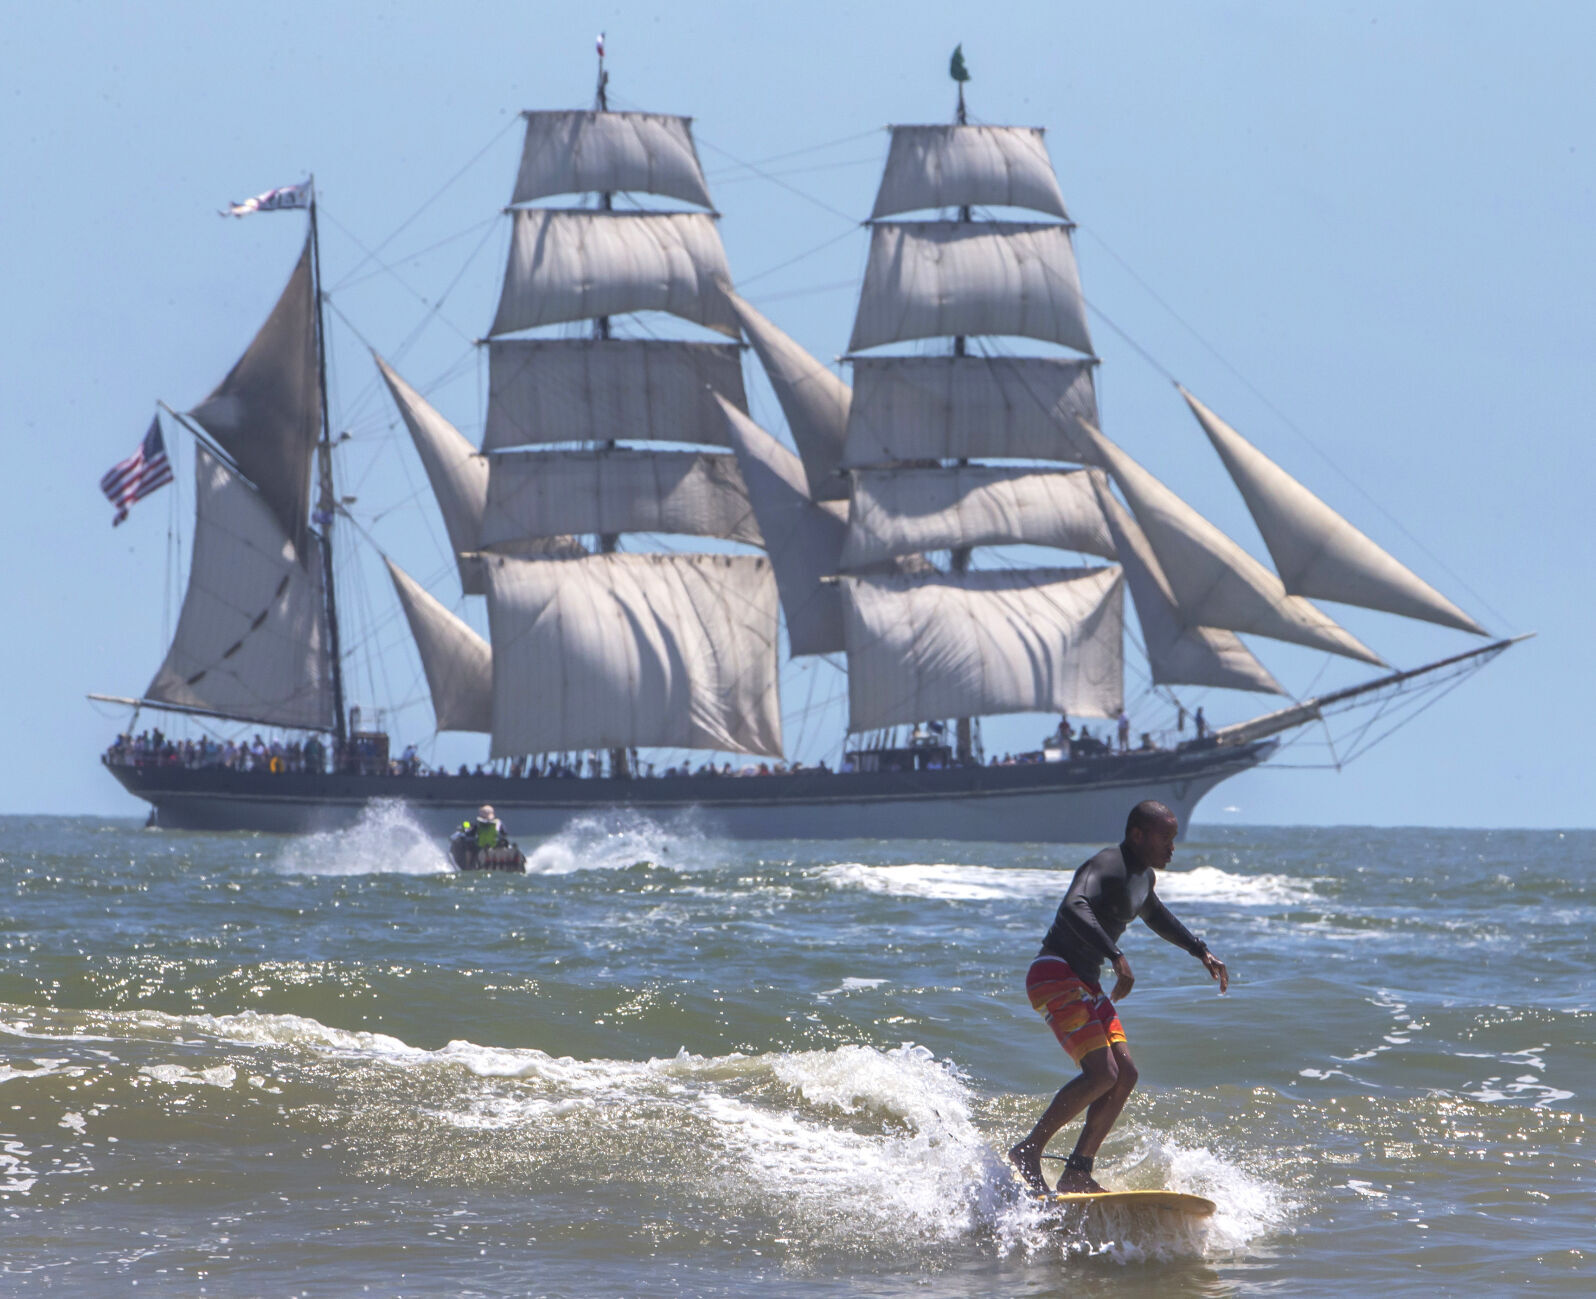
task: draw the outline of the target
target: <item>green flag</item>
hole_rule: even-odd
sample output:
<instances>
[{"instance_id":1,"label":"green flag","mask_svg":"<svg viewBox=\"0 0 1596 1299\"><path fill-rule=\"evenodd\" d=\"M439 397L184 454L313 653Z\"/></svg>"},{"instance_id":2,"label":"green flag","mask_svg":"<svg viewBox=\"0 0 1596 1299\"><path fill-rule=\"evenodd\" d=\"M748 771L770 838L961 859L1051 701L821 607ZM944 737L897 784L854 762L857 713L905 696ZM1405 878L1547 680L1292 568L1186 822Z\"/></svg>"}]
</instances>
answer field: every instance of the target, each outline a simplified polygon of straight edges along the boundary
<instances>
[{"instance_id":1,"label":"green flag","mask_svg":"<svg viewBox=\"0 0 1596 1299\"><path fill-rule=\"evenodd\" d=\"M950 62L949 73L950 77L957 82L962 83L971 79L963 60L962 43L955 48Z\"/></svg>"}]
</instances>

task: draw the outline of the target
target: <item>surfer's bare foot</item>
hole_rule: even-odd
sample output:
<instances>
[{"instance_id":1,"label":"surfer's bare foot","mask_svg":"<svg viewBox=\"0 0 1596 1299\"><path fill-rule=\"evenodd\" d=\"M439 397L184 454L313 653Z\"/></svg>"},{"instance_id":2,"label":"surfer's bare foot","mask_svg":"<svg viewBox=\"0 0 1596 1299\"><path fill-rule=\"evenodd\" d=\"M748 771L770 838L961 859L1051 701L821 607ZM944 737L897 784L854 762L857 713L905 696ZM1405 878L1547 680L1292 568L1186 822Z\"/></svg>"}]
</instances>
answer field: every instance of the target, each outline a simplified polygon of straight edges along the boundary
<instances>
[{"instance_id":1,"label":"surfer's bare foot","mask_svg":"<svg viewBox=\"0 0 1596 1299\"><path fill-rule=\"evenodd\" d=\"M1022 1142L1012 1147L1008 1154L1008 1159L1031 1190L1038 1194L1049 1194L1049 1189L1041 1171L1040 1152L1028 1142Z\"/></svg>"},{"instance_id":2,"label":"surfer's bare foot","mask_svg":"<svg viewBox=\"0 0 1596 1299\"><path fill-rule=\"evenodd\" d=\"M1060 1193L1105 1193L1106 1189L1094 1180L1089 1172L1067 1169L1060 1176L1056 1190Z\"/></svg>"}]
</instances>

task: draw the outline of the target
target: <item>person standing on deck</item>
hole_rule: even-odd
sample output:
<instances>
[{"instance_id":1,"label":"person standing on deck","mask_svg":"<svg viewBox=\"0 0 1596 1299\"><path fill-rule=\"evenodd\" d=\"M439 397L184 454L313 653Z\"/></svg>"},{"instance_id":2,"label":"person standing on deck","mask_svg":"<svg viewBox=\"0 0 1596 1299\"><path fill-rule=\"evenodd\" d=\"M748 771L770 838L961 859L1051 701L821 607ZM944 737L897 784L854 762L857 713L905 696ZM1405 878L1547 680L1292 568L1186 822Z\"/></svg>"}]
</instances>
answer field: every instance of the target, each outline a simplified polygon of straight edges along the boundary
<instances>
[{"instance_id":1,"label":"person standing on deck","mask_svg":"<svg viewBox=\"0 0 1596 1299\"><path fill-rule=\"evenodd\" d=\"M1228 968L1168 910L1155 894L1156 870L1170 861L1179 821L1166 805L1150 800L1137 804L1128 815L1124 841L1093 856L1078 869L1026 977L1027 996L1081 1072L1057 1093L1030 1133L1009 1151L1009 1159L1032 1190L1047 1193L1040 1157L1053 1136L1084 1111L1087 1119L1056 1189L1068 1192L1103 1190L1091 1176L1095 1155L1117 1119L1138 1077L1114 1003L1130 994L1135 975L1116 943L1131 921L1139 916L1160 936L1198 958L1224 993L1228 988ZM1103 961L1109 961L1116 977L1111 997L1104 995L1099 980Z\"/></svg>"}]
</instances>

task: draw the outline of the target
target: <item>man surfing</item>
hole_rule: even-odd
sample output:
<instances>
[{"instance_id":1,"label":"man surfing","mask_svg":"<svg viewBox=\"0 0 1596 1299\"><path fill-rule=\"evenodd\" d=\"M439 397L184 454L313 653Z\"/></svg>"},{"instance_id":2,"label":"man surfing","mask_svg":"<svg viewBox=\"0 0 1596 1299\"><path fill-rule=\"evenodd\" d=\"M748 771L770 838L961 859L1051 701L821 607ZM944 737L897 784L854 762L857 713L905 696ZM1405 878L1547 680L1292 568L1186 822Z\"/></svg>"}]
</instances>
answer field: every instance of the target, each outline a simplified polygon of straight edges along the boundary
<instances>
[{"instance_id":1,"label":"man surfing","mask_svg":"<svg viewBox=\"0 0 1596 1299\"><path fill-rule=\"evenodd\" d=\"M1117 1119L1138 1077L1114 1003L1130 994L1135 976L1116 942L1132 920L1140 916L1155 933L1199 959L1224 993L1228 988L1228 968L1168 910L1155 894L1156 870L1170 861L1179 821L1166 805L1150 800L1137 804L1128 815L1124 841L1093 856L1078 869L1026 977L1027 997L1082 1072L1057 1092L1028 1136L1010 1150L1009 1158L1029 1187L1043 1195L1049 1191L1041 1169L1041 1155L1052 1137L1084 1110L1087 1118L1056 1189L1061 1192L1099 1192L1104 1189L1091 1177L1095 1155ZM1099 979L1105 959L1117 975L1111 997L1103 994Z\"/></svg>"}]
</instances>

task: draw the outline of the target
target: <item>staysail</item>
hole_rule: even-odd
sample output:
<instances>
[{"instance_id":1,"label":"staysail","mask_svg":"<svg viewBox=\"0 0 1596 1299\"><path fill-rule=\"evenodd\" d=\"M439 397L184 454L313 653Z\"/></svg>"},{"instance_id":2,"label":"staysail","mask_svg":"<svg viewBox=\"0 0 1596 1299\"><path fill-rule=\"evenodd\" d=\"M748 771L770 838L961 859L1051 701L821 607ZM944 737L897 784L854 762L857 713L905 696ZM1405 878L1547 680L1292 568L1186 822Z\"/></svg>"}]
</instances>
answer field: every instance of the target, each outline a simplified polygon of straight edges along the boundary
<instances>
[{"instance_id":1,"label":"staysail","mask_svg":"<svg viewBox=\"0 0 1596 1299\"><path fill-rule=\"evenodd\" d=\"M485 594L485 580L477 557L488 486L488 465L464 436L388 365L381 355L372 354L418 451L440 509L452 549L455 553L464 594Z\"/></svg>"},{"instance_id":2,"label":"staysail","mask_svg":"<svg viewBox=\"0 0 1596 1299\"><path fill-rule=\"evenodd\" d=\"M1408 569L1272 461L1182 387L1181 392L1241 492L1265 542L1284 587L1294 595L1326 599L1436 623L1483 636L1487 631L1429 584Z\"/></svg>"},{"instance_id":3,"label":"staysail","mask_svg":"<svg viewBox=\"0 0 1596 1299\"><path fill-rule=\"evenodd\" d=\"M824 580L837 573L847 527L841 502L811 500L802 464L796 456L724 399L719 406L769 555L785 619L790 653L794 656L839 652L844 649L842 596L838 585Z\"/></svg>"},{"instance_id":4,"label":"staysail","mask_svg":"<svg viewBox=\"0 0 1596 1299\"><path fill-rule=\"evenodd\" d=\"M1151 677L1155 684L1171 685L1184 684L1283 694L1280 685L1233 632L1212 627L1188 626L1182 620L1175 597L1141 528L1100 478L1094 481L1106 525L1110 531L1137 614Z\"/></svg>"},{"instance_id":5,"label":"staysail","mask_svg":"<svg viewBox=\"0 0 1596 1299\"><path fill-rule=\"evenodd\" d=\"M387 557L384 558L419 651L434 706L437 731L491 732L492 726L492 652L487 642Z\"/></svg>"},{"instance_id":6,"label":"staysail","mask_svg":"<svg viewBox=\"0 0 1596 1299\"><path fill-rule=\"evenodd\" d=\"M1287 592L1277 577L1100 433L1093 438L1101 462L1107 465L1159 561L1185 624L1248 632L1317 648L1379 666L1384 661L1309 602Z\"/></svg>"},{"instance_id":7,"label":"staysail","mask_svg":"<svg viewBox=\"0 0 1596 1299\"><path fill-rule=\"evenodd\" d=\"M267 498L198 442L196 446L196 524L188 585L173 641L164 661L145 693L146 699L244 721L294 728L332 730L335 720L319 539L309 531L297 547Z\"/></svg>"},{"instance_id":8,"label":"staysail","mask_svg":"<svg viewBox=\"0 0 1596 1299\"><path fill-rule=\"evenodd\" d=\"M728 290L727 296L762 365L778 398L807 475L808 493L813 500L839 499L847 496L847 481L837 473L849 419L850 391L846 384L738 295Z\"/></svg>"}]
</instances>

